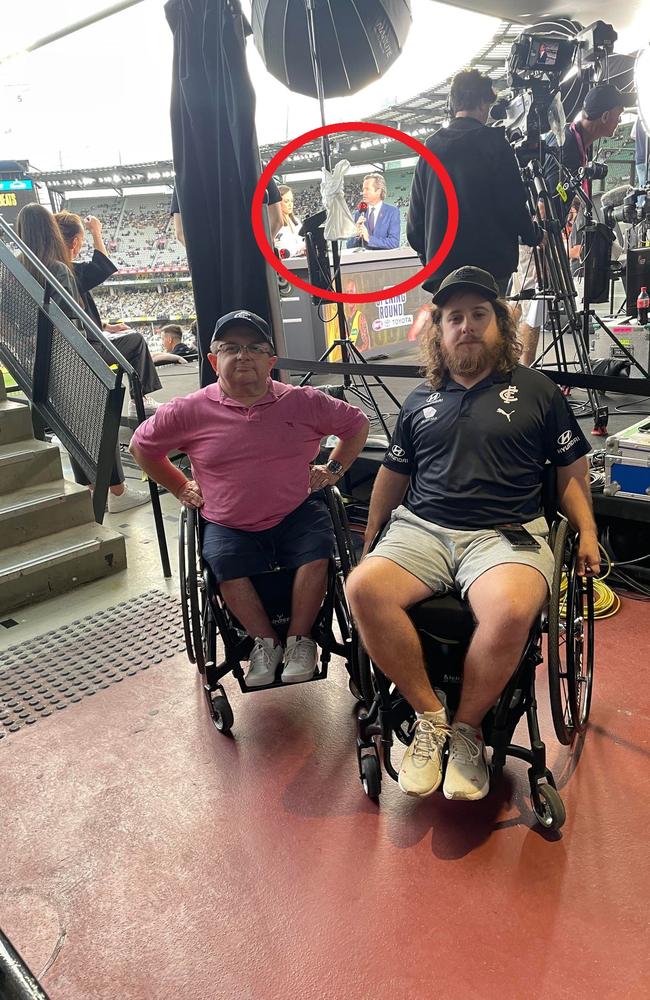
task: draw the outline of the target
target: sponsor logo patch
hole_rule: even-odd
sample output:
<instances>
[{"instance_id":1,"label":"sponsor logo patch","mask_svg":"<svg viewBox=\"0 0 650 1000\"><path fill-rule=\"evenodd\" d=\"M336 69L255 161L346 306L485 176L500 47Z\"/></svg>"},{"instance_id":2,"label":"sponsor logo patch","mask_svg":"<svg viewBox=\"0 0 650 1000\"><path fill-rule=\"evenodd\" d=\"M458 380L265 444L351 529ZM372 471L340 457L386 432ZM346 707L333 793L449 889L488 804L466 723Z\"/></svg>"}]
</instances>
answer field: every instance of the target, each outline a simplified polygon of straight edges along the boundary
<instances>
[{"instance_id":1,"label":"sponsor logo patch","mask_svg":"<svg viewBox=\"0 0 650 1000\"><path fill-rule=\"evenodd\" d=\"M405 450L401 447L397 445L393 445L390 450L389 457L394 461L400 463L407 463L407 459L405 456Z\"/></svg>"},{"instance_id":2,"label":"sponsor logo patch","mask_svg":"<svg viewBox=\"0 0 650 1000\"><path fill-rule=\"evenodd\" d=\"M573 430L567 430L559 435L557 440L558 446L558 453L563 454L576 444L579 442L579 436L574 434Z\"/></svg>"}]
</instances>

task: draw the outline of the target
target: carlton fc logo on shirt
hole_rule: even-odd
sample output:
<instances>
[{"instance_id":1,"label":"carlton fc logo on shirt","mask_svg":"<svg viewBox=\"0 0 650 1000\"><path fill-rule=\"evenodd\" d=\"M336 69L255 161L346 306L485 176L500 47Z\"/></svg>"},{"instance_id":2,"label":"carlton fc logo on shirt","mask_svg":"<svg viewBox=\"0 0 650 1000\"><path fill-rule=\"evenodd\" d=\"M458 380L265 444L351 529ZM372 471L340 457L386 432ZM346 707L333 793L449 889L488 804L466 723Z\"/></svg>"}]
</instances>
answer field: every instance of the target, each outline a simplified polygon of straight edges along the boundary
<instances>
[{"instance_id":1,"label":"carlton fc logo on shirt","mask_svg":"<svg viewBox=\"0 0 650 1000\"><path fill-rule=\"evenodd\" d=\"M518 402L518 387L510 385L507 388L499 393L500 397L505 404L511 405Z\"/></svg>"}]
</instances>

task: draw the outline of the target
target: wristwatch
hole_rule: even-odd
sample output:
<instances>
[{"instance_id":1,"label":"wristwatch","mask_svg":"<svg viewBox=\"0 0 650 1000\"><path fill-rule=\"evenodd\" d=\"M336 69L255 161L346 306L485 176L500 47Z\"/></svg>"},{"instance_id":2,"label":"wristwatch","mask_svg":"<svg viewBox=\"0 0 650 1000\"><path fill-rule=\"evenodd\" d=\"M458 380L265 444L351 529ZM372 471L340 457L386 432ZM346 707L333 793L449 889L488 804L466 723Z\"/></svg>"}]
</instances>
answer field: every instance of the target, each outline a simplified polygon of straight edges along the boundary
<instances>
[{"instance_id":1,"label":"wristwatch","mask_svg":"<svg viewBox=\"0 0 650 1000\"><path fill-rule=\"evenodd\" d=\"M325 469L326 467L327 471L337 476L341 476L344 470L342 464L336 460L330 459L326 464Z\"/></svg>"}]
</instances>

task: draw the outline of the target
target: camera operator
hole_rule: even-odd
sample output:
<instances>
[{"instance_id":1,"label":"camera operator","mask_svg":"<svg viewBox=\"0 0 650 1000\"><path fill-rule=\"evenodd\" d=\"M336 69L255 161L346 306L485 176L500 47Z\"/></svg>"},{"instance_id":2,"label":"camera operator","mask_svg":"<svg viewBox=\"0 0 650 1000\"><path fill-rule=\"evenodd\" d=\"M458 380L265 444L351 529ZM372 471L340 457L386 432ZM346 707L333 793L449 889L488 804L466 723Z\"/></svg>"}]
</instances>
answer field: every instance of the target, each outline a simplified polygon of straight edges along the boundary
<instances>
[{"instance_id":1,"label":"camera operator","mask_svg":"<svg viewBox=\"0 0 650 1000\"><path fill-rule=\"evenodd\" d=\"M507 142L503 128L486 127L486 122L495 97L490 79L474 69L456 74L450 90L450 107L454 117L448 128L441 128L427 140L427 146L439 159L449 174L457 193L460 215L457 235L450 253L438 269L424 283L424 288L435 293L444 278L460 266L474 265L495 275L500 295L504 295L511 276L517 267L519 239L532 247L542 240L542 232L533 222L527 206L525 189L514 152ZM417 165L411 190L407 226L407 239L424 264L431 259L441 244L447 225L446 199L439 180L427 162L421 158Z\"/></svg>"},{"instance_id":2,"label":"camera operator","mask_svg":"<svg viewBox=\"0 0 650 1000\"><path fill-rule=\"evenodd\" d=\"M556 137L552 134L546 137L547 155L544 164L544 177L553 201L556 212L561 224L565 225L571 206L571 197L558 192L558 185L563 184L591 159L593 142L603 138L611 138L616 130L627 99L613 84L600 84L587 92L579 120L566 126L564 144L559 148ZM586 179L582 182L586 195L591 198L590 181Z\"/></svg>"}]
</instances>

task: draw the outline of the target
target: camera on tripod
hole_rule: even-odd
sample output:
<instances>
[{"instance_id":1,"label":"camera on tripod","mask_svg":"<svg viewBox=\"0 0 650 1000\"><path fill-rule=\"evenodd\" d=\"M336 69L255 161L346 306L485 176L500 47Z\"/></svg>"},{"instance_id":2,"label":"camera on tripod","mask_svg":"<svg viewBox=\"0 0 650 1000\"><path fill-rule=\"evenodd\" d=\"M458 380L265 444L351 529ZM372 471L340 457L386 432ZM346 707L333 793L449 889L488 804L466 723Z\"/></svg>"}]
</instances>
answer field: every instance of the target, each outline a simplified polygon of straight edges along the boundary
<instances>
[{"instance_id":1,"label":"camera on tripod","mask_svg":"<svg viewBox=\"0 0 650 1000\"><path fill-rule=\"evenodd\" d=\"M564 115L561 102L561 84L572 75L590 84L600 77L606 68L607 57L612 53L617 36L613 26L602 21L597 21L574 36L568 37L559 34L536 34L524 32L514 41L508 60L507 79L510 90L492 109L492 119L505 122L506 135L522 166L531 159L542 155L542 135L564 127Z\"/></svg>"},{"instance_id":2,"label":"camera on tripod","mask_svg":"<svg viewBox=\"0 0 650 1000\"><path fill-rule=\"evenodd\" d=\"M605 163L598 161L590 161L586 164L578 169L578 176L579 180L603 180L607 177L608 171L608 167Z\"/></svg>"},{"instance_id":3,"label":"camera on tripod","mask_svg":"<svg viewBox=\"0 0 650 1000\"><path fill-rule=\"evenodd\" d=\"M604 197L602 202L604 221L613 230L617 223L625 223L635 226L641 224L650 217L650 183L642 188L626 188L625 192L620 201L616 196L618 189L614 188L607 199ZM612 204L608 201L613 197L616 203Z\"/></svg>"}]
</instances>

